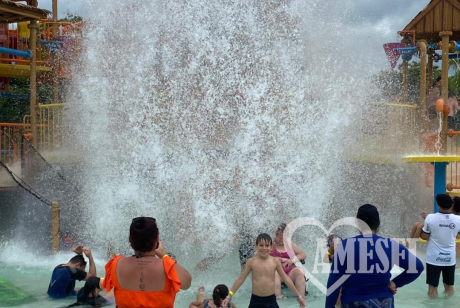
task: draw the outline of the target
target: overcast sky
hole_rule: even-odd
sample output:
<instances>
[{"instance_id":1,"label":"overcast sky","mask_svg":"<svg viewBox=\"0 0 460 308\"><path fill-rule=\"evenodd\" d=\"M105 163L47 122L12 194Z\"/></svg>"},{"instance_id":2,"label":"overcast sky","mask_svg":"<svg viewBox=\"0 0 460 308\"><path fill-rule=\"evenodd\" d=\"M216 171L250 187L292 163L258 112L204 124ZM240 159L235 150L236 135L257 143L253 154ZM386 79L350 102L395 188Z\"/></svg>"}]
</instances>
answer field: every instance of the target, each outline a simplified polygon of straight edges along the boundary
<instances>
[{"instance_id":1,"label":"overcast sky","mask_svg":"<svg viewBox=\"0 0 460 308\"><path fill-rule=\"evenodd\" d=\"M58 0L58 15L59 19L64 17L66 12L69 11L70 13L80 15L85 17L87 15L84 8L85 6L84 4L89 0ZM44 9L46 9L52 11L52 0L38 0L38 7ZM113 0L116 1L118 0Z\"/></svg>"},{"instance_id":2,"label":"overcast sky","mask_svg":"<svg viewBox=\"0 0 460 308\"><path fill-rule=\"evenodd\" d=\"M430 0L350 0L354 2L355 8L361 18L361 21L364 25L369 24L378 25L380 29L384 30L387 35L384 39L386 39L386 42L395 41L397 31L401 30L421 11L430 3Z\"/></svg>"},{"instance_id":3,"label":"overcast sky","mask_svg":"<svg viewBox=\"0 0 460 308\"><path fill-rule=\"evenodd\" d=\"M338 6L345 5L349 8L351 7L354 14L349 18L349 22L359 27L376 29L374 38L372 41L382 54L380 58L385 59L385 67L389 68L383 52L383 48L376 46L382 46L384 43L400 41L400 37L397 35L397 31L401 30L421 11L430 3L430 0L323 0L332 3L337 3ZM85 18L90 16L85 9L87 3L98 0L58 0L58 8L59 18L64 17L66 12L79 15ZM40 8L52 10L52 0L38 0ZM172 1L181 1L179 0L169 0ZM115 2L120 0L112 0Z\"/></svg>"},{"instance_id":4,"label":"overcast sky","mask_svg":"<svg viewBox=\"0 0 460 308\"><path fill-rule=\"evenodd\" d=\"M349 22L362 23L364 27L369 24L376 25L385 32L385 37L382 37L382 42L396 41L396 32L403 29L418 13L426 7L430 0L345 0L350 2L346 5L351 5L355 7L355 12L357 12L360 18L355 18ZM87 18L88 13L85 10L85 3L92 0L58 0L58 7L59 17L62 18L67 11L73 14L77 14ZM51 10L52 6L52 0L39 0L39 7ZM326 1L335 1L339 5L343 4L342 0L323 0Z\"/></svg>"}]
</instances>

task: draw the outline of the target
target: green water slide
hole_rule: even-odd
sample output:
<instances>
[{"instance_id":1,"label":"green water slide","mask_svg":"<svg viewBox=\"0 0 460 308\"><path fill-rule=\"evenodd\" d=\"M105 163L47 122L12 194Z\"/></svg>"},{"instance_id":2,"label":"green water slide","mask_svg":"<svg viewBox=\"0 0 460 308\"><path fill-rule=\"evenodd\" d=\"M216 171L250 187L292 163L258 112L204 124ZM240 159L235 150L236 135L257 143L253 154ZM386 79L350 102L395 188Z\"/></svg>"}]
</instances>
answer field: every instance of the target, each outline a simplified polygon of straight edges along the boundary
<instances>
[{"instance_id":1,"label":"green water slide","mask_svg":"<svg viewBox=\"0 0 460 308\"><path fill-rule=\"evenodd\" d=\"M0 276L0 307L11 306L18 306L30 302L34 300L31 294L28 293L12 284L11 282L4 278Z\"/></svg>"}]
</instances>

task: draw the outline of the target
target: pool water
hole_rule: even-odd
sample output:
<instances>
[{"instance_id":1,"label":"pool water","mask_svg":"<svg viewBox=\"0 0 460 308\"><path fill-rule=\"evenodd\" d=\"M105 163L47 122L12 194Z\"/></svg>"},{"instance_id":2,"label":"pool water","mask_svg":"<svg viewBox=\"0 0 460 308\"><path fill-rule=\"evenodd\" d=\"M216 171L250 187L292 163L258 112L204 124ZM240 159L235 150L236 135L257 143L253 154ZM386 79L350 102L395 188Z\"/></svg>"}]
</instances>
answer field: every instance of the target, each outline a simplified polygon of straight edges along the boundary
<instances>
[{"instance_id":1,"label":"pool water","mask_svg":"<svg viewBox=\"0 0 460 308\"><path fill-rule=\"evenodd\" d=\"M18 303L17 307L37 308L42 307L65 307L75 302L75 299L53 300L46 295L51 273L55 266L73 257L71 253L60 253L54 256L37 256L32 253L4 248L0 253L0 275L8 280L16 286L32 295L32 300L22 303ZM202 285L206 287L208 297L213 287L221 282L230 286L237 277L239 267L236 249L219 264L214 266L206 272L191 270L193 280L191 289L179 293L176 299L175 307L188 308L189 303L195 299L197 288ZM450 298L441 297L437 299L428 299L427 294L427 287L425 283L425 272L413 283L398 290L395 300L396 307L400 308L419 307L431 308L444 307L458 307L458 293ZM325 297L317 288L310 283L309 288L310 295L307 299L307 308L324 307ZM234 302L237 307L248 307L250 295L250 276L234 298ZM298 307L298 302L286 288L283 293L289 297L278 301L280 308L291 308ZM95 260L99 275L103 276L104 267L106 260L95 254ZM325 283L327 275L320 275L319 280ZM189 268L187 260L182 260L178 260ZM83 286L83 282L77 282L77 287ZM222 270L229 267L230 271ZM456 281L460 281L458 274Z\"/></svg>"}]
</instances>

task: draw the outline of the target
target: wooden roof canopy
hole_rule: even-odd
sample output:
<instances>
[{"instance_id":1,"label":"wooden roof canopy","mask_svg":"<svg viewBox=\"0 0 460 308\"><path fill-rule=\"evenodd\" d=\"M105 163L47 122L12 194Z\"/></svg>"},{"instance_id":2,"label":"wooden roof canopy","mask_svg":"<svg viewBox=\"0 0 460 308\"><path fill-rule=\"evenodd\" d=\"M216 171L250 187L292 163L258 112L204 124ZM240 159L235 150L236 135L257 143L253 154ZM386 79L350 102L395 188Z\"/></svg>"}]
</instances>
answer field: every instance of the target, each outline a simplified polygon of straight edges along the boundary
<instances>
[{"instance_id":1,"label":"wooden roof canopy","mask_svg":"<svg viewBox=\"0 0 460 308\"><path fill-rule=\"evenodd\" d=\"M33 6L23 4L14 2L9 0L0 0L0 23L11 23L27 21L43 19L47 18L51 13L50 11L42 9L37 8Z\"/></svg>"},{"instance_id":2,"label":"wooden roof canopy","mask_svg":"<svg viewBox=\"0 0 460 308\"><path fill-rule=\"evenodd\" d=\"M460 41L460 0L432 0L423 11L420 12L404 29L405 31L410 30L415 30L415 36L416 40L424 39L429 43L438 42L442 39L439 34L442 31L450 31L454 34L450 38L450 40Z\"/></svg>"}]
</instances>

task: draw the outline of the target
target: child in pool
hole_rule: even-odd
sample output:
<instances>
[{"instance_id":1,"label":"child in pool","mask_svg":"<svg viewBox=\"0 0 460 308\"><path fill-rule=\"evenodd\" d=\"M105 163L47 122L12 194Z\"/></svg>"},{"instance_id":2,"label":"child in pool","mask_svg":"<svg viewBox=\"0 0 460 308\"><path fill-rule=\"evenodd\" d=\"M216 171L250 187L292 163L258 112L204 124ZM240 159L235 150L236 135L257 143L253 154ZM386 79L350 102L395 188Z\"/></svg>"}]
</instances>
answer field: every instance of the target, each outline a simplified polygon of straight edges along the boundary
<instances>
[{"instance_id":1,"label":"child in pool","mask_svg":"<svg viewBox=\"0 0 460 308\"><path fill-rule=\"evenodd\" d=\"M283 270L280 260L269 255L273 247L272 239L269 234L263 233L258 236L255 243L256 255L248 260L242 272L233 285L222 305L224 308L230 302L232 297L244 282L251 271L252 273L252 294L248 308L279 308L276 299L275 292L275 273L277 272L289 288L296 296L299 303L302 308L306 307L306 301L296 288L292 281Z\"/></svg>"},{"instance_id":2,"label":"child in pool","mask_svg":"<svg viewBox=\"0 0 460 308\"><path fill-rule=\"evenodd\" d=\"M328 250L326 255L323 258L323 262L328 263L332 263L333 258L335 250L337 247L343 240L341 237L336 234L332 234L327 237L327 246Z\"/></svg>"},{"instance_id":3,"label":"child in pool","mask_svg":"<svg viewBox=\"0 0 460 308\"><path fill-rule=\"evenodd\" d=\"M77 294L77 302L69 306L70 307L78 306L83 305L90 305L95 307L99 307L108 302L107 300L99 294L101 290L100 281L101 279L98 277L90 277L86 282L83 288L80 289Z\"/></svg>"},{"instance_id":4,"label":"child in pool","mask_svg":"<svg viewBox=\"0 0 460 308\"><path fill-rule=\"evenodd\" d=\"M193 302L189 305L189 308L216 308L220 307L229 308L237 308L234 304L230 302L226 306L222 306L222 303L229 293L228 286L221 284L215 287L212 295L212 299L207 299L205 295L205 289L203 286L198 289L197 300Z\"/></svg>"},{"instance_id":5,"label":"child in pool","mask_svg":"<svg viewBox=\"0 0 460 308\"><path fill-rule=\"evenodd\" d=\"M418 239L420 236L424 223L422 222L415 222L413 226L411 231L410 238L414 238ZM427 214L425 211L421 211L421 216L423 220L426 218ZM409 242L406 242L406 247L410 248L409 247Z\"/></svg>"}]
</instances>

